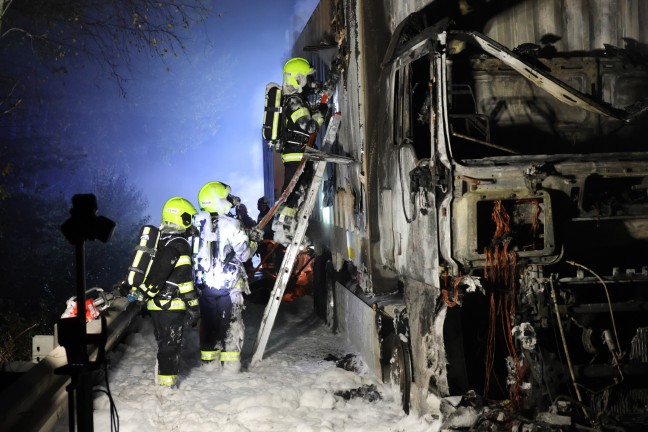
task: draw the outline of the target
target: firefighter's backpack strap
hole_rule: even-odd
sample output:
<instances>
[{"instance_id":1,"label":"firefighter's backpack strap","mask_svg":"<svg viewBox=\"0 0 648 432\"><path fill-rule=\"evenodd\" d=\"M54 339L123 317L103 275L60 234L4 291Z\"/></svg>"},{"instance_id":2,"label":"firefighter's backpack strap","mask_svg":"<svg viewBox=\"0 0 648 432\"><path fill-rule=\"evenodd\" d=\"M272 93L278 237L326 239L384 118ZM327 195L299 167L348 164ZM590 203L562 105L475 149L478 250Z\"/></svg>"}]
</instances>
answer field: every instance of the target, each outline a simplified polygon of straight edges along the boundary
<instances>
[{"instance_id":1,"label":"firefighter's backpack strap","mask_svg":"<svg viewBox=\"0 0 648 432\"><path fill-rule=\"evenodd\" d=\"M128 284L132 287L139 287L143 282L151 266L155 256L160 233L158 228L152 225L145 225L140 229L139 236L139 241L135 249L135 254L132 262L128 269L129 271L127 279Z\"/></svg>"},{"instance_id":2,"label":"firefighter's backpack strap","mask_svg":"<svg viewBox=\"0 0 648 432\"><path fill-rule=\"evenodd\" d=\"M172 299L169 299L165 305L161 304L159 296L155 295L157 296L153 298L153 303L159 308L164 311L166 311L170 309L172 303Z\"/></svg>"},{"instance_id":3,"label":"firefighter's backpack strap","mask_svg":"<svg viewBox=\"0 0 648 432\"><path fill-rule=\"evenodd\" d=\"M172 291L168 289L169 284L165 282L164 289L157 292L153 299L153 303L159 308L164 311L169 310L172 304L174 298L176 298L179 294L177 287ZM191 244L188 239L178 236L179 237L174 237L168 240L164 245L165 248L169 246L173 241L178 240L183 240L188 246L188 250L191 251ZM166 304L162 304L160 300L168 300ZM165 298L161 299L162 295L159 295L163 293Z\"/></svg>"}]
</instances>

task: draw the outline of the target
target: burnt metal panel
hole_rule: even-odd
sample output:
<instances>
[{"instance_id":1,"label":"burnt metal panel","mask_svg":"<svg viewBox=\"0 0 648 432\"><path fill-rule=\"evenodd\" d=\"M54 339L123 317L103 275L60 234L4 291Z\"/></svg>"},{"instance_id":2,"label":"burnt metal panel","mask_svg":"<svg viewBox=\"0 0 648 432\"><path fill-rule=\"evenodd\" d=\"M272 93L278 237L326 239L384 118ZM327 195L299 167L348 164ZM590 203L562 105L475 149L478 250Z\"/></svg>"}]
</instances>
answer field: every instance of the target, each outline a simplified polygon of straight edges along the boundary
<instances>
[{"instance_id":1,"label":"burnt metal panel","mask_svg":"<svg viewBox=\"0 0 648 432\"><path fill-rule=\"evenodd\" d=\"M648 2L641 0L528 0L510 8L489 21L483 30L486 35L509 47L515 47L524 43L533 43L540 44L543 36L551 34L561 37L554 45L559 52L604 50L604 43L625 48L624 38L629 38L644 44L648 43L648 27L644 24L648 18Z\"/></svg>"}]
</instances>

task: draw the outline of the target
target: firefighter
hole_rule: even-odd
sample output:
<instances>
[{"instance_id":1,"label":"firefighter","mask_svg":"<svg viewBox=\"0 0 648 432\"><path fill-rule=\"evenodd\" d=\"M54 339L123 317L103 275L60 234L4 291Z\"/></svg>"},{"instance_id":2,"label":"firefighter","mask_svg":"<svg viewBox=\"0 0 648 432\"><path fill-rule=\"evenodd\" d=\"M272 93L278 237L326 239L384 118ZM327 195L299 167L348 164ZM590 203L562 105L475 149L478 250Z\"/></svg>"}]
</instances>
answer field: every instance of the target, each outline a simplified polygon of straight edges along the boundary
<instances>
[{"instance_id":1,"label":"firefighter","mask_svg":"<svg viewBox=\"0 0 648 432\"><path fill-rule=\"evenodd\" d=\"M253 228L256 224L254 220L249 216L247 208L244 204L240 203L236 208L236 213L237 217L242 223L246 229Z\"/></svg>"},{"instance_id":2,"label":"firefighter","mask_svg":"<svg viewBox=\"0 0 648 432\"><path fill-rule=\"evenodd\" d=\"M257 200L257 208L259 212L257 218L257 223L258 225L270 210L269 201L266 196L263 196ZM272 240L273 236L272 225L267 223L263 228L264 233L263 238L265 240Z\"/></svg>"},{"instance_id":3,"label":"firefighter","mask_svg":"<svg viewBox=\"0 0 648 432\"><path fill-rule=\"evenodd\" d=\"M160 235L154 260L144 282L140 287L147 299L147 308L153 320L155 337L158 344L156 383L162 386L176 387L177 381L184 325L186 321L193 327L197 325L200 315L198 296L194 288L194 277L191 259L192 247L189 239L192 226L192 218L197 212L193 205L182 197L173 197L166 202L162 211L162 221L160 227Z\"/></svg>"},{"instance_id":4,"label":"firefighter","mask_svg":"<svg viewBox=\"0 0 648 432\"><path fill-rule=\"evenodd\" d=\"M244 324L242 319L243 303L243 293L250 294L247 278L243 265L254 253L263 232L253 229L246 231L238 219L227 214L238 198L231 196L231 186L216 181L206 183L200 190L198 196L200 211L194 218L194 225L199 229L194 244L194 265L196 272L196 281L201 291L200 307L201 311L200 342L202 364L222 365L225 370L240 371L240 356L244 334Z\"/></svg>"},{"instance_id":5,"label":"firefighter","mask_svg":"<svg viewBox=\"0 0 648 432\"><path fill-rule=\"evenodd\" d=\"M264 216L268 213L270 209L269 202L268 198L266 196L262 196L262 197L258 199L257 204L258 215L257 218L257 224L260 223Z\"/></svg>"},{"instance_id":6,"label":"firefighter","mask_svg":"<svg viewBox=\"0 0 648 432\"><path fill-rule=\"evenodd\" d=\"M284 167L284 175L283 192L295 173L303 157L306 145L311 134L316 133L323 124L328 107L325 103L317 104L317 109L312 109L309 100L322 85L313 79L314 70L308 60L300 57L289 59L284 65L282 90L283 94L283 109L285 121L285 131L281 147L281 156ZM312 178L312 163L307 163L295 187L282 206L278 210L272 228L275 234L273 239L286 246L291 240L296 227L295 218L301 198L308 187Z\"/></svg>"},{"instance_id":7,"label":"firefighter","mask_svg":"<svg viewBox=\"0 0 648 432\"><path fill-rule=\"evenodd\" d=\"M235 211L236 217L243 224L244 228L249 229L253 228L256 224L254 220L249 216L246 205L242 203L237 206ZM253 269L252 257L244 262L244 267L247 273L251 273Z\"/></svg>"},{"instance_id":8,"label":"firefighter","mask_svg":"<svg viewBox=\"0 0 648 432\"><path fill-rule=\"evenodd\" d=\"M263 268L267 268L268 266L273 264L273 260L265 256L274 251L273 240L274 234L272 230L272 224L268 223L263 228L263 241L259 243L256 253L263 262ZM260 224L263 219L270 211L269 201L266 196L263 196L257 200L257 208L259 212L257 218L257 225Z\"/></svg>"}]
</instances>

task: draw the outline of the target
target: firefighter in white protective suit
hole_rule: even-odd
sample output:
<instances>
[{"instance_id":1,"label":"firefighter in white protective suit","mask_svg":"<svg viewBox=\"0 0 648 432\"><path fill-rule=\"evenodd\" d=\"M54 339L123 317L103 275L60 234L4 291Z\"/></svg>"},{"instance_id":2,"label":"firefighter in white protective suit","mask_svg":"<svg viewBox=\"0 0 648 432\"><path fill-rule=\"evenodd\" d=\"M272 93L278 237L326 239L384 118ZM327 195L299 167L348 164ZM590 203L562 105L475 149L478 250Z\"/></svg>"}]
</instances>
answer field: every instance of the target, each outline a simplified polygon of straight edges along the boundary
<instances>
[{"instance_id":1,"label":"firefighter in white protective suit","mask_svg":"<svg viewBox=\"0 0 648 432\"><path fill-rule=\"evenodd\" d=\"M243 293L249 293L247 277L243 264L255 253L262 232L255 229L246 230L238 219L228 215L229 210L240 201L232 195L230 186L215 180L204 185L199 192L198 198L200 210L194 217L194 224L198 231L194 244L194 263L196 284L201 293L199 306L201 311L200 336L201 359L204 364L215 365L229 371L240 372L240 358L244 335L244 326L242 314L244 308Z\"/></svg>"}]
</instances>

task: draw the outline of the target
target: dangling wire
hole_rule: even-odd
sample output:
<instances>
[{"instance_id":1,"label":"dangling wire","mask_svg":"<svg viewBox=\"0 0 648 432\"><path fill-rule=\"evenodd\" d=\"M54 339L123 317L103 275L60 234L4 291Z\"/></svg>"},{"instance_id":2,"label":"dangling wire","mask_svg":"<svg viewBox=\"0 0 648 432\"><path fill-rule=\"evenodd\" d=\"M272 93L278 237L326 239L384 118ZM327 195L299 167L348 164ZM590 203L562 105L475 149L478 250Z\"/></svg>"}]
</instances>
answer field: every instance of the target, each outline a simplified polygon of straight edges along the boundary
<instances>
[{"instance_id":1,"label":"dangling wire","mask_svg":"<svg viewBox=\"0 0 648 432\"><path fill-rule=\"evenodd\" d=\"M494 286L502 287L505 294L495 299L495 291L491 292L491 297L488 340L486 354L486 379L484 393L484 398L488 394L490 376L492 372L495 354L496 339L497 315L499 314L506 348L515 368L515 382L509 387L509 395L514 409L519 409L521 402L521 393L522 381L527 369L523 368L517 353L513 339L511 319L516 315L516 282L517 252L508 250L510 243L510 217L501 200L496 200L493 204L491 218L495 225L495 232L493 236L491 247L484 250L485 260L484 276Z\"/></svg>"},{"instance_id":2,"label":"dangling wire","mask_svg":"<svg viewBox=\"0 0 648 432\"><path fill-rule=\"evenodd\" d=\"M103 364L104 368L105 384L105 388L98 386L93 388L94 391L105 393L109 399L110 409L111 428L111 432L118 432L120 424L119 423L119 417L118 412L111 393L109 385L108 370L107 361L104 361Z\"/></svg>"},{"instance_id":3,"label":"dangling wire","mask_svg":"<svg viewBox=\"0 0 648 432\"><path fill-rule=\"evenodd\" d=\"M612 354L618 357L622 356L621 346L617 332L617 328L614 313L612 306L611 300L607 286L601 277L592 270L585 266L581 264L577 263L573 261L567 261L565 262L573 266L579 267L591 273L600 282L603 287L606 297L607 301L613 330L618 352Z\"/></svg>"},{"instance_id":4,"label":"dangling wire","mask_svg":"<svg viewBox=\"0 0 648 432\"><path fill-rule=\"evenodd\" d=\"M557 323L563 345L564 352L566 357L567 364L578 401L581 405L583 401L578 384L576 380L574 371L569 352L564 331L557 301L557 298L553 282L553 277L550 277L549 280L551 291L551 296L557 321Z\"/></svg>"},{"instance_id":5,"label":"dangling wire","mask_svg":"<svg viewBox=\"0 0 648 432\"><path fill-rule=\"evenodd\" d=\"M512 359L515 367L516 379L510 390L510 398L515 409L519 409L521 406L521 400L522 378L526 372L526 368L523 368L519 359L517 353L513 339L511 321L510 322L511 312L514 308L509 305L509 295L505 295L504 299L500 300L502 308L501 318L502 320L502 328L505 335L505 341L508 352Z\"/></svg>"},{"instance_id":6,"label":"dangling wire","mask_svg":"<svg viewBox=\"0 0 648 432\"><path fill-rule=\"evenodd\" d=\"M448 288L448 275L447 270L444 274L444 288L440 291L442 291L442 296L444 301L448 307L456 307L459 303L459 291L458 287L460 282L463 280L464 276L456 278L453 282L453 298L450 298Z\"/></svg>"},{"instance_id":7,"label":"dangling wire","mask_svg":"<svg viewBox=\"0 0 648 432\"><path fill-rule=\"evenodd\" d=\"M494 221L496 226L496 230L493 236L493 240L498 240L503 238L510 233L510 217L503 204L501 200L494 201L494 206L491 215L492 220Z\"/></svg>"}]
</instances>

